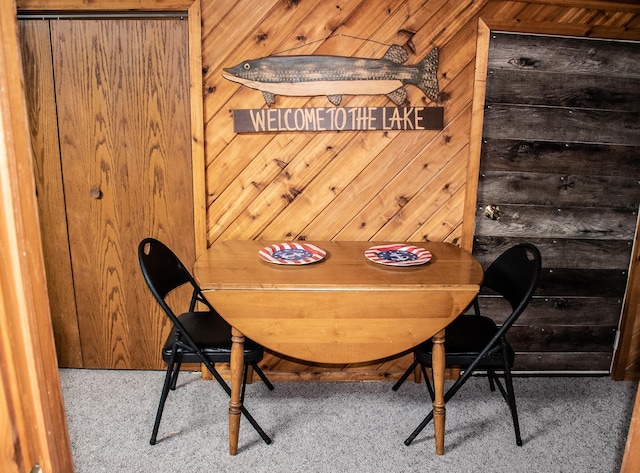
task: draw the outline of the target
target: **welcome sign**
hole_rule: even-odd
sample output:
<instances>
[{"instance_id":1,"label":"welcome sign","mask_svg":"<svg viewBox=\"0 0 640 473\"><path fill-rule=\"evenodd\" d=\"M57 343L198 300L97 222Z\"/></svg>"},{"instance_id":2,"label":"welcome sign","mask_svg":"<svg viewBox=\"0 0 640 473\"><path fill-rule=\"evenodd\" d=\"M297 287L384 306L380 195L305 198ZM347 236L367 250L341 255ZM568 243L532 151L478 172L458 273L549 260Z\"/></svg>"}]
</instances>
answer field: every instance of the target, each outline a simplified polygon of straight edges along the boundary
<instances>
[{"instance_id":1,"label":"welcome sign","mask_svg":"<svg viewBox=\"0 0 640 473\"><path fill-rule=\"evenodd\" d=\"M273 109L243 109L233 110L234 133L274 132L327 131L418 130L443 129L444 108L440 107L332 107L330 108L295 108Z\"/></svg>"}]
</instances>

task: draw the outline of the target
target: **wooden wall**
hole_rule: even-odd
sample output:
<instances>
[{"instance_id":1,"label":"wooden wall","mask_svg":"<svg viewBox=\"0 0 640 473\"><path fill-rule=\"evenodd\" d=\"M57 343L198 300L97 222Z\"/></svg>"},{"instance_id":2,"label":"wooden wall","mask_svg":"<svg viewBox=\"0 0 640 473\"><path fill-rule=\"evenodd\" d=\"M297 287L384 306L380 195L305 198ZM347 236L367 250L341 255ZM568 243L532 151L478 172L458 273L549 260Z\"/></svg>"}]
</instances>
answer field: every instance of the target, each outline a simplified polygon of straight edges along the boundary
<instances>
[{"instance_id":1,"label":"wooden wall","mask_svg":"<svg viewBox=\"0 0 640 473\"><path fill-rule=\"evenodd\" d=\"M611 365L614 343L626 287L640 199L640 42L630 42L493 32L491 36L488 58L474 253L485 265L508 247L523 240L536 244L544 257L540 284L529 307L510 331L510 340L517 353L515 370L608 371ZM501 216L495 220L484 217L483 210L489 204L500 206Z\"/></svg>"},{"instance_id":2,"label":"wooden wall","mask_svg":"<svg viewBox=\"0 0 640 473\"><path fill-rule=\"evenodd\" d=\"M423 241L448 241L472 248L484 101L484 72L481 57L488 49L489 38L484 29L601 38L640 40L640 7L635 0L525 0L442 0L414 1L346 0L332 3L314 0L204 0L200 3L187 0L110 0L98 3L84 0L17 0L18 10L108 10L189 9L189 20L202 18L202 60L204 139L194 134L192 145L197 151L204 143L205 176L199 175L200 168L194 160L194 184L206 179L206 204L196 202L196 248L227 238L394 240ZM233 134L232 109L265 107L261 93L223 79L222 69L246 59L279 54L321 54L380 58L391 44L402 44L410 54L409 65L417 62L436 45L440 51L440 97L434 104L413 86L407 86L410 104L445 107L443 131L286 133L239 135ZM617 378L640 376L640 298L640 246L636 240L621 323L624 329L617 355ZM396 375L405 367L408 359L392 360L375 366L351 367L341 373L300 365L269 356L264 364L290 378L379 378ZM295 98L278 96L274 107L331 107L326 97ZM385 96L346 97L341 106L388 106ZM195 124L200 116L199 94L192 88L192 119Z\"/></svg>"},{"instance_id":3,"label":"wooden wall","mask_svg":"<svg viewBox=\"0 0 640 473\"><path fill-rule=\"evenodd\" d=\"M468 167L473 170L477 144L473 143L473 99L479 20L499 29L580 36L640 38L640 7L634 3L567 0L560 7L549 1L471 1L451 0L382 2L374 0L330 2L315 0L204 1L202 5L206 180L207 198L207 238L209 244L221 239L330 240L372 240L449 241L471 249L474 227L475 181L467 176ZM434 104L415 87L407 86L411 106L444 106L444 127L443 131L283 133L234 135L231 110L266 107L261 93L224 79L220 71L248 59L280 54L320 54L380 58L391 44L403 45L410 53L409 63L418 63L435 45L440 49L439 100ZM349 376L390 376L406 366L406 358L368 367L349 367ZM326 97L277 97L273 107L331 107ZM306 367L270 356L265 359L266 368L308 377L319 368ZM388 106L386 97L347 96L339 106ZM318 376L340 376L321 372Z\"/></svg>"}]
</instances>

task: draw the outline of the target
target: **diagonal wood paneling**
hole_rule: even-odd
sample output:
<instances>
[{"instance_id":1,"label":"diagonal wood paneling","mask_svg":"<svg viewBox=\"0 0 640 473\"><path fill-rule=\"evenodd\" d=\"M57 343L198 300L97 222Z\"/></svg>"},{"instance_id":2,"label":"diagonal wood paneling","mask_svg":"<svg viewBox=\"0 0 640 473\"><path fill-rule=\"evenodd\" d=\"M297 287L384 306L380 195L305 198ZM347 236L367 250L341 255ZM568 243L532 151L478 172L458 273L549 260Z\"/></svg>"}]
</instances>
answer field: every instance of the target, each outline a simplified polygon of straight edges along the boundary
<instances>
[{"instance_id":1,"label":"diagonal wood paneling","mask_svg":"<svg viewBox=\"0 0 640 473\"><path fill-rule=\"evenodd\" d=\"M391 219L398 219L402 208L412 199L420 199L422 192L433 193L427 184L433 171L414 179L416 188L410 194L393 192L403 175L415 174L414 167L427 168L419 158L438 137L438 132L401 132L283 133L276 135L232 135L230 109L237 108L261 107L265 104L259 92L240 87L221 78L220 67L236 64L243 59L268 55L299 46L304 41L309 45L295 50L295 54L335 54L368 57L381 57L391 43L405 44L410 38L418 52L410 60L417 63L435 44L435 38L441 38L441 56L456 58L440 79L444 105L455 100L456 109L446 108L452 120L470 101L468 81L457 86L467 96L461 104L457 91L447 92L447 88L473 57L473 41L464 41L466 56L458 56L456 43L447 53L446 43L455 35L455 29L437 28L454 17L467 14L470 19L478 8L471 2L414 2L406 1L391 8L381 2L346 2L341 8L320 1L318 10L295 12L311 2L287 3L282 1L268 11L252 35L246 34L224 61L216 61L218 71L206 77L205 90L214 90L205 101L207 129L208 222L209 240L236 238L370 239ZM387 186L392 197L375 206L370 222L366 222L368 236L340 235L344 227L370 207L372 198ZM277 97L277 107L328 106L326 97L295 98ZM386 105L385 97L344 97L343 106ZM411 103L418 105L428 102L419 90L408 87ZM208 101L221 96L227 103L217 102L209 112ZM205 37L220 37L219 32L204 32ZM389 215L382 224L374 221L380 215ZM407 240L416 230L412 229L400 237ZM284 21L288 28L273 27ZM340 35L320 42L330 34ZM400 30L416 32L413 37ZM472 32L466 32L466 39L472 39ZM453 194L451 190L439 192L444 195ZM210 139L210 129L217 135ZM204 64L214 63L205 57ZM407 151L407 138L412 142Z\"/></svg>"},{"instance_id":2,"label":"diagonal wood paneling","mask_svg":"<svg viewBox=\"0 0 640 473\"><path fill-rule=\"evenodd\" d=\"M202 4L207 218L207 237L209 244L220 239L392 240L464 242L465 226L473 225L473 215L464 217L465 202L476 195L466 196L476 48L479 18L506 23L530 24L580 35L597 34L598 27L637 28L640 24L638 5L622 2L566 0L561 7L550 1L496 1L448 0L383 2L375 0L349 0L341 2L323 2L319 0L204 0ZM410 53L409 63L418 63L435 45L440 49L439 82L441 93L437 104L432 103L415 87L407 86L411 106L444 106L445 124L443 131L282 133L234 135L231 109L266 107L261 93L223 79L221 70L247 59L279 54L319 54L380 58L391 44L404 45ZM406 357L371 366L350 367L336 378L380 377L401 371L408 361ZM328 376L321 367L310 367L269 355L264 360L268 368L295 377ZM274 107L331 107L326 97L277 97ZM389 106L385 97L344 97L340 106Z\"/></svg>"}]
</instances>

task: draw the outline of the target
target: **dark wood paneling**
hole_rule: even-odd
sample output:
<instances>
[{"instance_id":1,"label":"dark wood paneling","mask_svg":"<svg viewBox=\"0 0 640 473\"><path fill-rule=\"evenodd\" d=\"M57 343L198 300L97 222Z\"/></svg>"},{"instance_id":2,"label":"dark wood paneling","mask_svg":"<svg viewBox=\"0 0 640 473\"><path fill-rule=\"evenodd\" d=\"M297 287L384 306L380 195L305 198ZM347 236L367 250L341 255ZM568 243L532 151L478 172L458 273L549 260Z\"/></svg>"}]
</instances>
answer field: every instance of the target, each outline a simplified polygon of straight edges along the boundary
<instances>
[{"instance_id":1,"label":"dark wood paneling","mask_svg":"<svg viewBox=\"0 0 640 473\"><path fill-rule=\"evenodd\" d=\"M501 201L495 202L484 202L479 199L476 217L476 235L483 236L523 237L528 236L535 238L605 239L611 239L632 240L634 235L637 212L633 210L609 209L602 213L596 212L593 208L579 207L571 207L512 205ZM502 215L499 220L491 220L483 216L484 206L490 203L499 205Z\"/></svg>"},{"instance_id":2,"label":"dark wood paneling","mask_svg":"<svg viewBox=\"0 0 640 473\"><path fill-rule=\"evenodd\" d=\"M532 300L526 310L517 320L517 325L524 326L544 326L551 325L574 326L598 326L616 328L622 307L622 298L586 297L554 297L536 296ZM481 310L483 315L491 317L498 323L503 323L510 312L505 301L499 298L485 297L481 299Z\"/></svg>"},{"instance_id":3,"label":"dark wood paneling","mask_svg":"<svg viewBox=\"0 0 640 473\"><path fill-rule=\"evenodd\" d=\"M519 369L588 370L609 368L616 331L623 305L640 201L640 104L640 70L635 66L640 49L638 43L618 43L567 38L493 33L490 42L474 250L485 266L509 246L522 241L530 241L538 246L543 256L543 270L538 290L529 307L513 327L510 340L524 360L517 361ZM500 308L494 299L482 296L485 312L502 321L509 308ZM502 214L497 221L484 217L484 207L489 204L498 205ZM587 355L598 367L581 364L582 355Z\"/></svg>"},{"instance_id":4,"label":"dark wood paneling","mask_svg":"<svg viewBox=\"0 0 640 473\"><path fill-rule=\"evenodd\" d=\"M519 70L534 73L546 73L559 78L564 75L573 76L597 75L612 78L640 78L640 71L637 67L638 53L637 44L591 39L586 43L583 39L554 36L522 35L514 34L496 33L492 36L488 67L489 71L508 70Z\"/></svg>"},{"instance_id":5,"label":"dark wood paneling","mask_svg":"<svg viewBox=\"0 0 640 473\"><path fill-rule=\"evenodd\" d=\"M582 108L550 107L493 103L486 106L485 113L485 122L483 136L487 138L493 138L527 140L540 140L543 129L545 141L563 142L620 144L637 145L640 141L640 112L623 112ZM602 124L609 123L608 127Z\"/></svg>"},{"instance_id":6,"label":"dark wood paneling","mask_svg":"<svg viewBox=\"0 0 640 473\"><path fill-rule=\"evenodd\" d=\"M516 95L519 104L542 105L571 108L580 108L584 107L619 111L624 112L640 112L640 78L621 77L614 81L608 76L598 76L592 75L576 76L570 81L563 80L556 74L548 74L542 73L534 75L527 71L513 71L509 70L497 71L490 69L487 79L491 91L486 97L487 102L496 103L507 103Z\"/></svg>"},{"instance_id":7,"label":"dark wood paneling","mask_svg":"<svg viewBox=\"0 0 640 473\"><path fill-rule=\"evenodd\" d=\"M536 293L540 295L559 297L565 297L570 295L578 297L604 297L623 298L628 274L627 270L597 270L563 269L543 268L538 289Z\"/></svg>"},{"instance_id":8,"label":"dark wood paneling","mask_svg":"<svg viewBox=\"0 0 640 473\"><path fill-rule=\"evenodd\" d=\"M509 330L508 339L515 351L554 352L606 352L610 354L615 337L615 327L589 326L590 325L574 326L548 325L544 326L514 326Z\"/></svg>"},{"instance_id":9,"label":"dark wood paneling","mask_svg":"<svg viewBox=\"0 0 640 473\"><path fill-rule=\"evenodd\" d=\"M574 174L619 177L630 177L637 176L639 165L638 152L635 147L611 145L539 141L528 141L485 138L482 149L481 172L496 172L500 171L525 172L532 169L543 170L549 173L561 173L566 174L570 172ZM483 159L489 155L492 159Z\"/></svg>"},{"instance_id":10,"label":"dark wood paneling","mask_svg":"<svg viewBox=\"0 0 640 473\"><path fill-rule=\"evenodd\" d=\"M628 268L632 247L633 240L572 239L552 239L528 237L522 238L490 237L483 237L477 236L474 242L474 252L479 260L485 267L509 247L519 243L527 241L536 245L545 256L545 264L550 267L559 268L592 269L617 269L624 270Z\"/></svg>"},{"instance_id":11,"label":"dark wood paneling","mask_svg":"<svg viewBox=\"0 0 640 473\"><path fill-rule=\"evenodd\" d=\"M597 175L555 174L543 172L522 172L486 171L480 175L482 193L478 196L482 202L508 202L514 204L568 206L614 207L636 210L640 201L640 184L636 175L629 175L625 177L616 177Z\"/></svg>"},{"instance_id":12,"label":"dark wood paneling","mask_svg":"<svg viewBox=\"0 0 640 473\"><path fill-rule=\"evenodd\" d=\"M535 352L527 351L525 352L516 352L516 359L514 365L514 370L527 372L536 371L547 372L554 371L591 372L595 371L604 372L609 372L611 364L612 357L610 352Z\"/></svg>"}]
</instances>

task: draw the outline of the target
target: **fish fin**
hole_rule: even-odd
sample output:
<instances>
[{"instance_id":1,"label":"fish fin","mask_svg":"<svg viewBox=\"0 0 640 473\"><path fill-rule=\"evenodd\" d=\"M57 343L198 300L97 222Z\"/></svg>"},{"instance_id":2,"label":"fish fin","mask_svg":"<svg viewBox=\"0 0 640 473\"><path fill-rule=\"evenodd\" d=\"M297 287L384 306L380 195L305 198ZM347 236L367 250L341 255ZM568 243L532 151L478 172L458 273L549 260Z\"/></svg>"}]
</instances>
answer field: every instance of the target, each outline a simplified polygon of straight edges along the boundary
<instances>
[{"instance_id":1,"label":"fish fin","mask_svg":"<svg viewBox=\"0 0 640 473\"><path fill-rule=\"evenodd\" d=\"M342 97L342 95L329 95L331 96L327 96L328 100L334 105L337 106L341 103Z\"/></svg>"},{"instance_id":2,"label":"fish fin","mask_svg":"<svg viewBox=\"0 0 640 473\"><path fill-rule=\"evenodd\" d=\"M266 104L269 106L273 105L275 102L275 94L266 91L262 91Z\"/></svg>"},{"instance_id":3,"label":"fish fin","mask_svg":"<svg viewBox=\"0 0 640 473\"><path fill-rule=\"evenodd\" d=\"M418 64L419 76L418 83L414 84L425 93L429 99L435 102L438 100L439 94L439 89L437 73L438 63L438 47L432 49L430 53Z\"/></svg>"},{"instance_id":4,"label":"fish fin","mask_svg":"<svg viewBox=\"0 0 640 473\"><path fill-rule=\"evenodd\" d=\"M402 47L398 45L392 45L387 51L382 58L400 64L404 63L408 60L409 56L406 50Z\"/></svg>"},{"instance_id":5,"label":"fish fin","mask_svg":"<svg viewBox=\"0 0 640 473\"><path fill-rule=\"evenodd\" d=\"M401 87L385 95L397 106L403 106L407 100L407 94L406 90L402 87Z\"/></svg>"}]
</instances>

